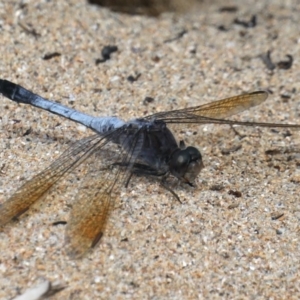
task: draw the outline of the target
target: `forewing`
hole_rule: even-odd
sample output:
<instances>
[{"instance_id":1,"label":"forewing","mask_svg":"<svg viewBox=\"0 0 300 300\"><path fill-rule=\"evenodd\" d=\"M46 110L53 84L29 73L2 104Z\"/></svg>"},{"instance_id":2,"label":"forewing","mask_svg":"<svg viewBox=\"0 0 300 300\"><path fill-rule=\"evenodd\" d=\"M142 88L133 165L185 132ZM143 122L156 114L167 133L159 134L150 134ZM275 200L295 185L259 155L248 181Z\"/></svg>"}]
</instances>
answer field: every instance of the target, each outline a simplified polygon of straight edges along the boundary
<instances>
[{"instance_id":1,"label":"forewing","mask_svg":"<svg viewBox=\"0 0 300 300\"><path fill-rule=\"evenodd\" d=\"M69 256L73 258L79 258L85 254L91 247L95 246L103 234L109 217L115 204L115 200L119 195L121 187L131 175L131 169L139 154L143 143L143 132L138 131L132 141L130 149L119 148L119 155L106 153L105 159L105 163L109 167L101 168L97 159L90 162L89 170L84 180L83 184L79 190L72 208L66 230L66 250ZM127 168L121 168L114 162L120 162L121 165ZM127 143L125 138L124 143Z\"/></svg>"},{"instance_id":2,"label":"forewing","mask_svg":"<svg viewBox=\"0 0 300 300\"><path fill-rule=\"evenodd\" d=\"M189 113L208 118L226 118L244 111L252 107L259 105L267 99L269 93L262 91L256 91L256 92L245 94L224 99L216 101L206 104L193 108L187 109L187 113Z\"/></svg>"},{"instance_id":3,"label":"forewing","mask_svg":"<svg viewBox=\"0 0 300 300\"><path fill-rule=\"evenodd\" d=\"M267 92L261 91L256 91L256 92L245 94L224 99L216 101L202 105L194 107L166 112L159 113L146 117L156 119L163 120L167 123L173 123L177 122L182 123L210 123L210 119L223 119L246 110L252 107L256 106L260 104L266 100L268 96Z\"/></svg>"},{"instance_id":4,"label":"forewing","mask_svg":"<svg viewBox=\"0 0 300 300\"><path fill-rule=\"evenodd\" d=\"M300 124L285 124L261 122L246 122L223 119L239 113L260 104L266 100L268 96L267 92L260 91L250 93L236 96L194 107L166 112L157 113L146 117L145 120L161 120L169 124L176 123L174 124L185 123L212 124L220 124L239 125L248 126L271 127L296 128L300 128Z\"/></svg>"},{"instance_id":5,"label":"forewing","mask_svg":"<svg viewBox=\"0 0 300 300\"><path fill-rule=\"evenodd\" d=\"M35 202L46 194L55 183L65 175L73 170L87 158L91 153L96 145L105 143L106 141L98 135L94 135L79 141L72 146L67 150L55 161L46 169L32 178L19 188L7 201L0 205L0 226L4 225L14 218L19 216L27 210Z\"/></svg>"}]
</instances>

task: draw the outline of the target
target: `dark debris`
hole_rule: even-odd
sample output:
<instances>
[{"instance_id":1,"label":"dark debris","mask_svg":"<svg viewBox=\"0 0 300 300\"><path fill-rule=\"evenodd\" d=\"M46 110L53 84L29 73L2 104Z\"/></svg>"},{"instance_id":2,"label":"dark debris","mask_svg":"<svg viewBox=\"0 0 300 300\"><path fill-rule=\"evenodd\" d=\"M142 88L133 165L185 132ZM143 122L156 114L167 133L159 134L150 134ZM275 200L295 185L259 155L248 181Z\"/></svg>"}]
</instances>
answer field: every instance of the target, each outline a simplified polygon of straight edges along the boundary
<instances>
[{"instance_id":1,"label":"dark debris","mask_svg":"<svg viewBox=\"0 0 300 300\"><path fill-rule=\"evenodd\" d=\"M45 60L49 60L55 57L57 57L61 56L61 53L57 52L51 52L53 53L48 53L43 56L42 59Z\"/></svg>"},{"instance_id":2,"label":"dark debris","mask_svg":"<svg viewBox=\"0 0 300 300\"><path fill-rule=\"evenodd\" d=\"M132 83L138 80L138 79L141 75L141 73L138 73L136 76L130 75L127 77L127 80Z\"/></svg>"},{"instance_id":3,"label":"dark debris","mask_svg":"<svg viewBox=\"0 0 300 300\"><path fill-rule=\"evenodd\" d=\"M280 69L286 70L291 68L293 64L293 58L291 55L287 54L286 57L289 59L281 61L280 61L277 63L273 63L271 57L271 52L269 49L266 54L263 54L259 55L265 65L266 65L267 69L271 70L271 71L275 69L276 67Z\"/></svg>"},{"instance_id":4,"label":"dark debris","mask_svg":"<svg viewBox=\"0 0 300 300\"><path fill-rule=\"evenodd\" d=\"M152 97L146 96L143 101L143 104L146 105L149 103L150 103L154 102L154 98Z\"/></svg>"},{"instance_id":5,"label":"dark debris","mask_svg":"<svg viewBox=\"0 0 300 300\"><path fill-rule=\"evenodd\" d=\"M234 19L233 24L239 25L244 27L245 28L252 28L256 26L257 24L257 20L256 15L253 15L249 21L247 21L239 20L238 18Z\"/></svg>"},{"instance_id":6,"label":"dark debris","mask_svg":"<svg viewBox=\"0 0 300 300\"><path fill-rule=\"evenodd\" d=\"M240 198L242 195L243 194L239 191L229 190L228 193L230 195L232 195L238 198Z\"/></svg>"},{"instance_id":7,"label":"dark debris","mask_svg":"<svg viewBox=\"0 0 300 300\"><path fill-rule=\"evenodd\" d=\"M95 64L96 62L96 66L97 65L106 61L110 59L111 58L111 54L117 51L118 51L118 47L114 45L107 45L109 46L105 46L102 48L101 55L102 55L102 59L96 59Z\"/></svg>"},{"instance_id":8,"label":"dark debris","mask_svg":"<svg viewBox=\"0 0 300 300\"><path fill-rule=\"evenodd\" d=\"M277 63L277 67L280 69L282 69L286 70L291 68L293 63L293 58L292 56L288 54L288 55L285 56L288 58L288 59L284 61L281 61Z\"/></svg>"},{"instance_id":9,"label":"dark debris","mask_svg":"<svg viewBox=\"0 0 300 300\"><path fill-rule=\"evenodd\" d=\"M220 8L219 11L219 12L224 13L224 12L229 13L233 13L238 11L238 7L236 6L224 6Z\"/></svg>"}]
</instances>

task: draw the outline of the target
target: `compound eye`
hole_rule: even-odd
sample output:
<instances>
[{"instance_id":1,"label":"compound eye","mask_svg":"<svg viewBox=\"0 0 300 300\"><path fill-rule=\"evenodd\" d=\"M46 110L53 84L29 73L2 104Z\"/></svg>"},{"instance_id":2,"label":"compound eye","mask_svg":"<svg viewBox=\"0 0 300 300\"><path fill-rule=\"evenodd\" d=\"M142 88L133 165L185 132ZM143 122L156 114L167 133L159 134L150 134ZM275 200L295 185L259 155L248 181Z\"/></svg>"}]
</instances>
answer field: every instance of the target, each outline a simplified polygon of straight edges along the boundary
<instances>
[{"instance_id":1,"label":"compound eye","mask_svg":"<svg viewBox=\"0 0 300 300\"><path fill-rule=\"evenodd\" d=\"M176 156L176 160L174 161L177 169L185 169L188 165L190 160L189 157L189 153L185 150L180 150Z\"/></svg>"},{"instance_id":2,"label":"compound eye","mask_svg":"<svg viewBox=\"0 0 300 300\"><path fill-rule=\"evenodd\" d=\"M188 146L190 147L188 147L183 151L186 151L189 157L190 161L202 160L202 156L198 149L197 149L194 147Z\"/></svg>"},{"instance_id":3,"label":"compound eye","mask_svg":"<svg viewBox=\"0 0 300 300\"><path fill-rule=\"evenodd\" d=\"M185 150L179 150L179 149L175 152L174 152L170 160L169 165L169 169L172 174L178 178L182 178L182 176L185 172L187 168L189 160L187 151Z\"/></svg>"},{"instance_id":4,"label":"compound eye","mask_svg":"<svg viewBox=\"0 0 300 300\"><path fill-rule=\"evenodd\" d=\"M186 182L190 183L194 180L201 170L203 168L202 157L200 153L196 148L192 147L188 147L183 150L179 150L174 153L169 165L170 171L173 175L182 180Z\"/></svg>"}]
</instances>

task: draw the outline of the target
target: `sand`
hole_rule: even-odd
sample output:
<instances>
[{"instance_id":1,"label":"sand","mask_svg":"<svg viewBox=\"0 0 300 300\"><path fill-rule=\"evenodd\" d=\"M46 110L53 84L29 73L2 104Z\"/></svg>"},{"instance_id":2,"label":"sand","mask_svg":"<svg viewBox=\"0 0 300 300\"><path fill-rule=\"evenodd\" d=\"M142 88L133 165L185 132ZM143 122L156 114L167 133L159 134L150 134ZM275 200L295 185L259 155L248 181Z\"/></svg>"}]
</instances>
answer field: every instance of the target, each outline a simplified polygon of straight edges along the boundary
<instances>
[{"instance_id":1,"label":"sand","mask_svg":"<svg viewBox=\"0 0 300 300\"><path fill-rule=\"evenodd\" d=\"M72 260L65 253L64 234L66 225L62 224L54 226L55 222L68 221L74 196L79 188L80 171L60 184L46 197L16 221L11 222L0 231L0 299L12 299L46 280L63 284L67 287L50 299L298 299L300 295L299 271L300 249L299 225L300 213L299 195L300 191L299 151L300 133L295 130L235 126L234 130L226 125L212 125L194 126L184 125L173 129L177 138L200 149L205 167L197 179L195 188L182 185L173 187L183 203L178 203L156 180L147 178L134 178L127 189L122 189L105 234L98 245L81 260ZM236 120L266 122L299 123L300 56L299 21L300 5L295 1L231 1L229 6L237 6L237 11L221 11L224 2L202 3L182 14L164 13L156 18L145 15L130 15L113 12L106 8L89 5L84 1L27 1L22 4L5 0L0 5L0 78L11 80L43 96L92 115L107 116L116 115L126 120L147 115L155 112L193 106L254 90L267 90L270 94L268 100L263 104L232 118ZM93 133L82 126L30 106L20 105L0 96L0 202L4 202L24 181L45 168L75 141ZM118 47L106 62L94 63L102 59L101 50L109 45ZM266 65L260 57L270 51L273 64ZM280 62L288 60L287 55L291 55L294 59L291 67Z\"/></svg>"}]
</instances>

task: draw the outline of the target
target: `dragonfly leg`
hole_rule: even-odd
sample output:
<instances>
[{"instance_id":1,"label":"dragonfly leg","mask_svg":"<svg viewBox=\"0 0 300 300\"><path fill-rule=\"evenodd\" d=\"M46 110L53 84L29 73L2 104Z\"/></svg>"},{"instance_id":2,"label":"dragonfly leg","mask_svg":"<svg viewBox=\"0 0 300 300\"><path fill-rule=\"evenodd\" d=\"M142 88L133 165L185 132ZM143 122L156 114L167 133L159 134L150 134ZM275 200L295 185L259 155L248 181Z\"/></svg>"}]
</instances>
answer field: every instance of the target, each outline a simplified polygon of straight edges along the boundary
<instances>
[{"instance_id":1,"label":"dragonfly leg","mask_svg":"<svg viewBox=\"0 0 300 300\"><path fill-rule=\"evenodd\" d=\"M174 191L167 183L166 181L167 175L165 175L160 182L160 185L172 194L179 203L182 204L182 203L179 197ZM177 184L178 186L179 182L179 180Z\"/></svg>"}]
</instances>

